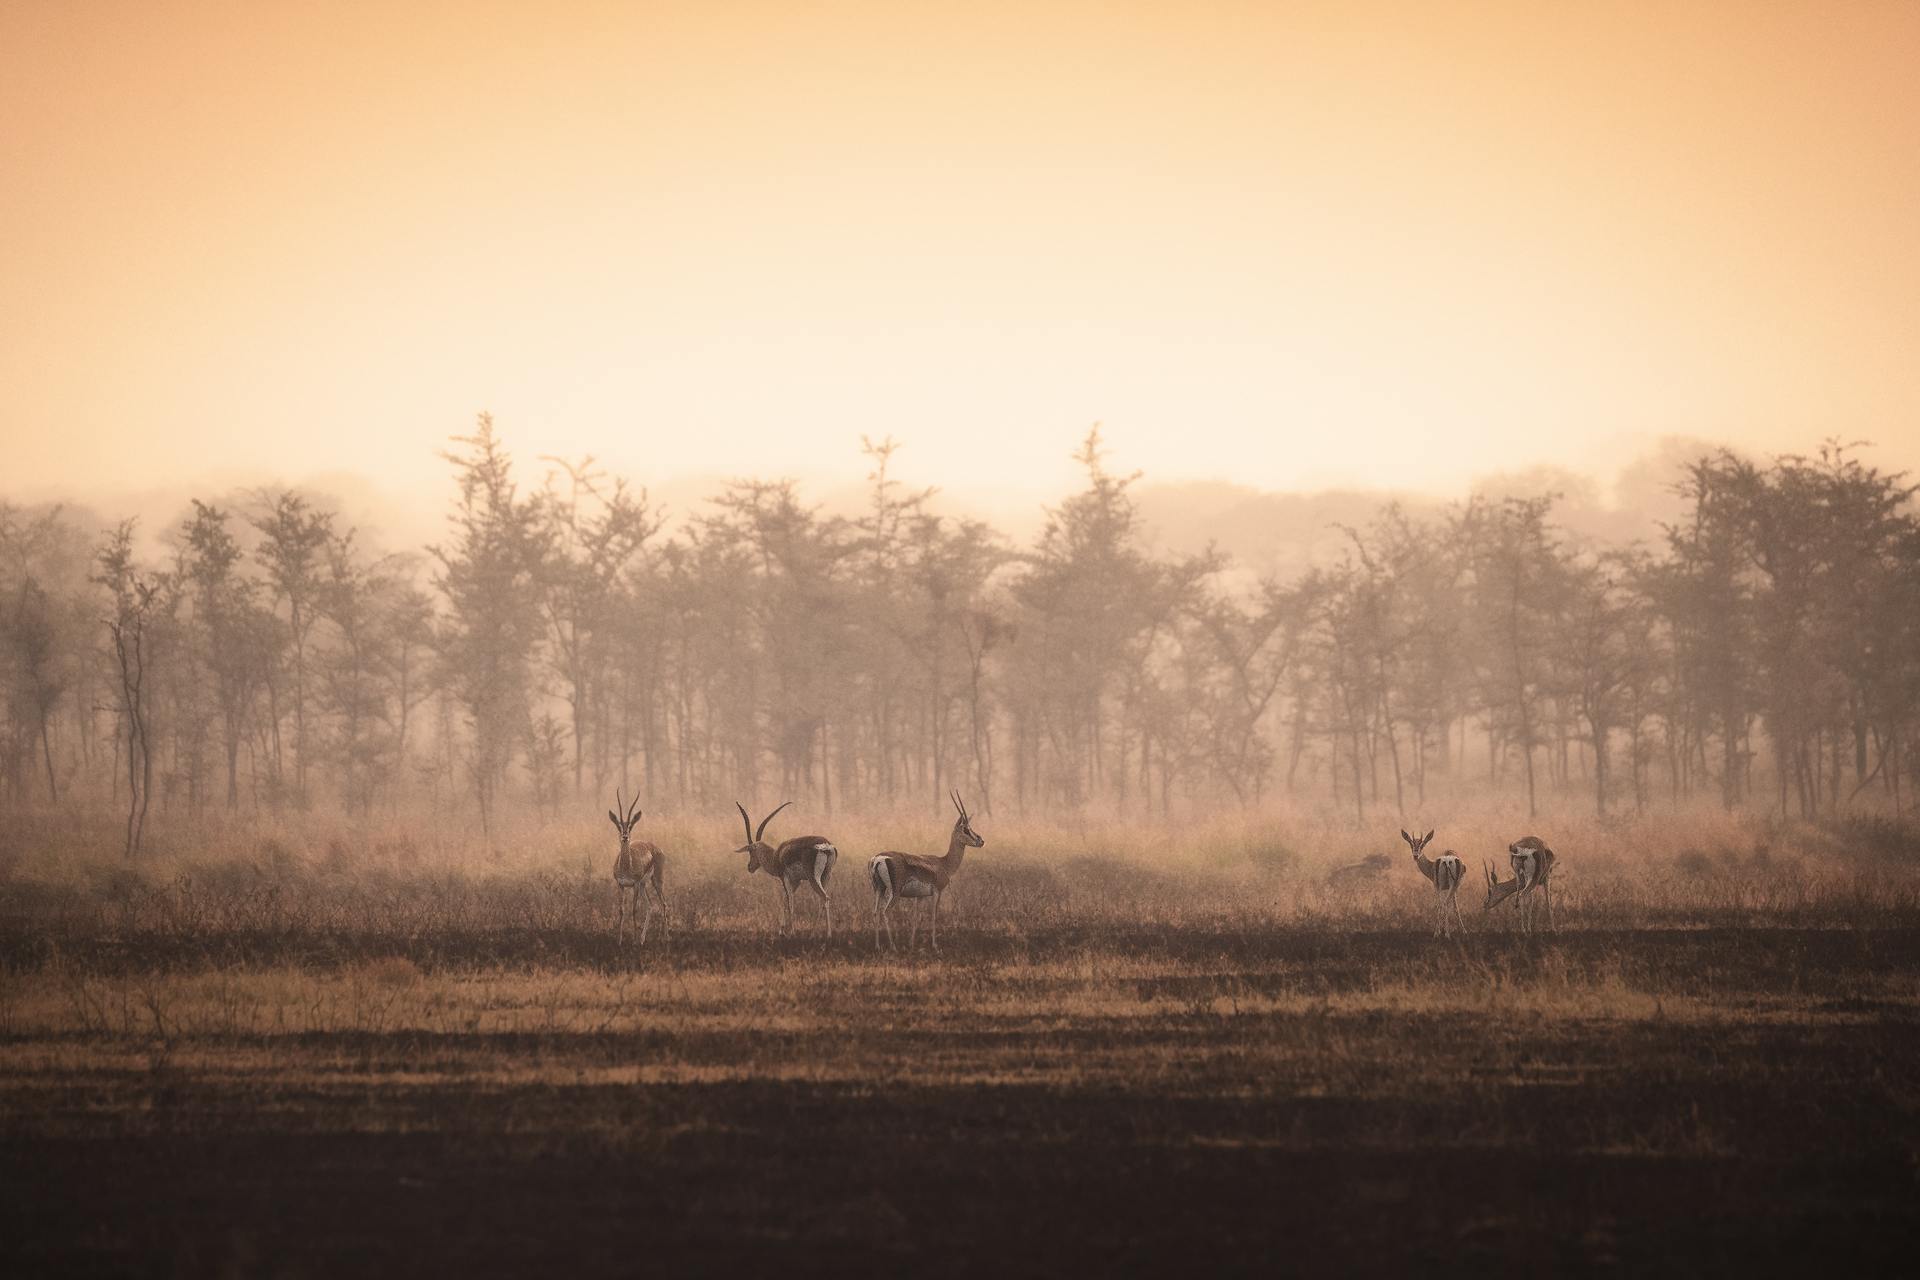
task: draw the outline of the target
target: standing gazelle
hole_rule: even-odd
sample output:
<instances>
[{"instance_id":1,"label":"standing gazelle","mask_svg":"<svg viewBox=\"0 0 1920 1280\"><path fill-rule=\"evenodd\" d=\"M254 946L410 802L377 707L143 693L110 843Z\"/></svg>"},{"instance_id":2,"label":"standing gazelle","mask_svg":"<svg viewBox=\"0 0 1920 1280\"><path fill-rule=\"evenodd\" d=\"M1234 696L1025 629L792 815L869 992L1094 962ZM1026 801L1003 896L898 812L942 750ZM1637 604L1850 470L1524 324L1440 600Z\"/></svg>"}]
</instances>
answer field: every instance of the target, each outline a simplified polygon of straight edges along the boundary
<instances>
[{"instance_id":1,"label":"standing gazelle","mask_svg":"<svg viewBox=\"0 0 1920 1280\"><path fill-rule=\"evenodd\" d=\"M1530 932L1533 915L1532 890L1538 886L1545 900L1549 928L1558 932L1553 920L1551 902L1551 878L1556 862L1556 855L1538 837L1528 836L1509 845L1510 865L1515 873L1514 880L1499 882L1490 862L1485 867L1487 890L1485 908L1490 910L1501 902L1516 896L1523 932Z\"/></svg>"},{"instance_id":2,"label":"standing gazelle","mask_svg":"<svg viewBox=\"0 0 1920 1280\"><path fill-rule=\"evenodd\" d=\"M766 816L756 832L745 808L735 801L746 826L747 843L737 851L749 854L747 873L764 870L778 879L782 887L785 921L783 931L791 935L795 926L793 893L801 883L809 883L823 903L827 937L831 938L831 900L826 885L839 855L834 845L824 837L810 836L786 840L776 850L760 838L772 818L793 802L785 802Z\"/></svg>"},{"instance_id":3,"label":"standing gazelle","mask_svg":"<svg viewBox=\"0 0 1920 1280\"><path fill-rule=\"evenodd\" d=\"M938 908L941 896L960 866L966 849L983 847L985 840L972 830L968 813L957 792L949 793L959 815L953 827L946 856L936 857L888 851L876 855L869 863L871 882L875 891L876 951L879 947L881 930L884 925L889 947L895 945L889 912L898 898L931 898L931 948L938 952L937 931ZM918 916L914 917L910 930L909 949L917 936Z\"/></svg>"},{"instance_id":4,"label":"standing gazelle","mask_svg":"<svg viewBox=\"0 0 1920 1280\"><path fill-rule=\"evenodd\" d=\"M1437 859L1427 859L1422 852L1435 833L1431 829L1424 837L1415 838L1402 829L1401 835L1411 848L1416 867L1433 885L1440 897L1436 909L1436 936L1447 934L1447 914L1450 908L1455 921L1464 929L1457 900L1457 890L1464 879L1464 864L1452 850L1447 851Z\"/></svg>"},{"instance_id":5,"label":"standing gazelle","mask_svg":"<svg viewBox=\"0 0 1920 1280\"><path fill-rule=\"evenodd\" d=\"M638 915L640 922L639 942L644 945L656 903L664 913L663 870L663 855L656 845L644 840L631 840L631 832L643 813L638 807L638 796L631 806L623 805L617 789L615 802L622 805L620 812L610 810L608 815L620 836L620 849L614 863L613 878L616 884L616 933Z\"/></svg>"}]
</instances>

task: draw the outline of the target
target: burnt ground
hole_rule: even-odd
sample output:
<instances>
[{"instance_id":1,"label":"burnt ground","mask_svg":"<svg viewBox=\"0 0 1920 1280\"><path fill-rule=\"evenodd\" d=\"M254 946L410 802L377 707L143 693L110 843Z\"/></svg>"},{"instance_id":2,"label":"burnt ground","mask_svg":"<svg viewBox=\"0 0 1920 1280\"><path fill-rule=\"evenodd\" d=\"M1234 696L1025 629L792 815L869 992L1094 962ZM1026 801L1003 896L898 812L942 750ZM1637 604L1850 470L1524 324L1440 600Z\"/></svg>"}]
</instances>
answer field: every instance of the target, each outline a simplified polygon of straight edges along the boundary
<instances>
[{"instance_id":1,"label":"burnt ground","mask_svg":"<svg viewBox=\"0 0 1920 1280\"><path fill-rule=\"evenodd\" d=\"M827 1045L807 1034L743 1029L642 1037L607 1034L436 1035L417 1032L299 1037L277 1048L289 1070L265 1081L167 1052L68 1070L6 1095L0 1159L0 1269L11 1275L261 1276L899 1274L1729 1274L1733 1272L1910 1275L1920 1270L1920 936L1908 931L1563 934L1553 945L1594 960L1631 952L1657 983L1711 987L1722 1016L1688 1019L1444 1013L1312 1006L1233 1012L1213 992L1353 987L1361 970L1429 946L1416 935L1142 939L1137 946L1212 957L1208 972L1141 979L1136 994L1152 1017L1008 1020L964 1009L910 1024L848 1025L874 1061L961 1051L1018 1066L1046 1052L1139 1064L1129 1072L1028 1071L963 1082L799 1078ZM591 1068L651 1056L734 1068L729 1078L673 1083L593 1083ZM692 964L746 963L766 944L687 939ZM1461 954L1478 965L1537 954L1524 939L1475 938ZM87 1049L85 1037L48 1038L49 1052ZM947 965L966 973L968 947L950 945ZM299 1068L307 1057L331 1064L324 1082Z\"/></svg>"}]
</instances>

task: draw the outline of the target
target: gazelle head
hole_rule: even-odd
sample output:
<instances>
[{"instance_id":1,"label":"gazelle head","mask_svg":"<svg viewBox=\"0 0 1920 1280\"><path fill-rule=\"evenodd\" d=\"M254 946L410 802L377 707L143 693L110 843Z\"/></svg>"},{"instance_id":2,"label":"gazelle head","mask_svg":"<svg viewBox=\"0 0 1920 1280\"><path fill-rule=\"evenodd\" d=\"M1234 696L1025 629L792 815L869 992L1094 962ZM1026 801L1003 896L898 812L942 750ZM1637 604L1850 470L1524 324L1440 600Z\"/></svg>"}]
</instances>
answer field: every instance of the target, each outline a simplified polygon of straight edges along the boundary
<instances>
[{"instance_id":1,"label":"gazelle head","mask_svg":"<svg viewBox=\"0 0 1920 1280\"><path fill-rule=\"evenodd\" d=\"M623 849L627 847L631 833L643 813L639 808L637 795L631 806L625 806L616 790L616 803L622 807L618 812L610 810L608 814L610 820L618 831Z\"/></svg>"},{"instance_id":2,"label":"gazelle head","mask_svg":"<svg viewBox=\"0 0 1920 1280\"><path fill-rule=\"evenodd\" d=\"M1491 910L1495 906L1513 896L1520 887L1517 879L1504 882L1499 881L1494 867L1490 860L1483 860L1486 889L1486 898L1483 909Z\"/></svg>"},{"instance_id":3,"label":"gazelle head","mask_svg":"<svg viewBox=\"0 0 1920 1280\"><path fill-rule=\"evenodd\" d=\"M969 815L959 794L955 791L949 793L959 815L954 828L955 835L961 838L966 846L977 848L984 846L984 839L971 828Z\"/></svg>"},{"instance_id":4,"label":"gazelle head","mask_svg":"<svg viewBox=\"0 0 1920 1280\"><path fill-rule=\"evenodd\" d=\"M1409 845L1414 855L1418 856L1433 838L1435 832L1431 829L1423 836L1416 838L1402 829L1400 834Z\"/></svg>"},{"instance_id":5,"label":"gazelle head","mask_svg":"<svg viewBox=\"0 0 1920 1280\"><path fill-rule=\"evenodd\" d=\"M793 802L785 802L767 815L756 830L743 806L736 801L736 807L742 816L748 842L735 852L749 854L747 870L750 875L765 866L772 870L773 849L760 838L766 827L776 814Z\"/></svg>"}]
</instances>

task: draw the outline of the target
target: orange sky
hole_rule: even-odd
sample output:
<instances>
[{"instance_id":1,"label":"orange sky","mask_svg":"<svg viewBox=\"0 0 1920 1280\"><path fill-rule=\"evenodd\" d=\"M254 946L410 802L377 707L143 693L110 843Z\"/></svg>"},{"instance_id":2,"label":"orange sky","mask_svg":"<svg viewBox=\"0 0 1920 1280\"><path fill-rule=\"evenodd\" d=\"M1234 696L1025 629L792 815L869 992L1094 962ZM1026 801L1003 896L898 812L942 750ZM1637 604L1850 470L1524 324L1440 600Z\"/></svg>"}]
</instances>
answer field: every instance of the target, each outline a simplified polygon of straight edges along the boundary
<instances>
[{"instance_id":1,"label":"orange sky","mask_svg":"<svg viewBox=\"0 0 1920 1280\"><path fill-rule=\"evenodd\" d=\"M400 489L445 485L435 450L489 408L518 458L591 452L645 482L692 474L795 474L822 485L860 478L859 435L901 438L900 474L982 503L1050 500L1075 481L1069 450L1098 419L1126 470L1290 488L1341 482L1458 492L1474 474L1544 462L1606 470L1669 433L1805 451L1830 434L1879 441L1878 461L1920 471L1920 3L1372 4L1039 3L283 4L7 0L0 16L0 492L288 479L346 468Z\"/></svg>"}]
</instances>

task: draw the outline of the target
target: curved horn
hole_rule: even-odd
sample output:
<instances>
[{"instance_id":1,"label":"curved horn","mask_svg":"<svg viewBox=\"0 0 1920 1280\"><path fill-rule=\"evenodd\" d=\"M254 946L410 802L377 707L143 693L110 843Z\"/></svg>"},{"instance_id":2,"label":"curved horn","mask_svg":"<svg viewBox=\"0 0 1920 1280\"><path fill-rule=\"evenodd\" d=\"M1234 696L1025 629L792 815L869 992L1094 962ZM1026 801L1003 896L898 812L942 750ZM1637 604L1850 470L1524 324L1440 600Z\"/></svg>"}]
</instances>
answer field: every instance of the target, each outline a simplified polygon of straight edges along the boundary
<instances>
[{"instance_id":1,"label":"curved horn","mask_svg":"<svg viewBox=\"0 0 1920 1280\"><path fill-rule=\"evenodd\" d=\"M753 832L751 819L740 802L736 801L736 807L742 816L748 845L754 844L756 839Z\"/></svg>"},{"instance_id":2,"label":"curved horn","mask_svg":"<svg viewBox=\"0 0 1920 1280\"><path fill-rule=\"evenodd\" d=\"M758 842L766 827L781 810L790 805L792 800L784 803L766 816L760 824L758 831L754 833L752 838L754 842Z\"/></svg>"},{"instance_id":3,"label":"curved horn","mask_svg":"<svg viewBox=\"0 0 1920 1280\"><path fill-rule=\"evenodd\" d=\"M640 797L637 793L635 799L632 803L627 815L629 823L636 821L641 814L639 806Z\"/></svg>"}]
</instances>

